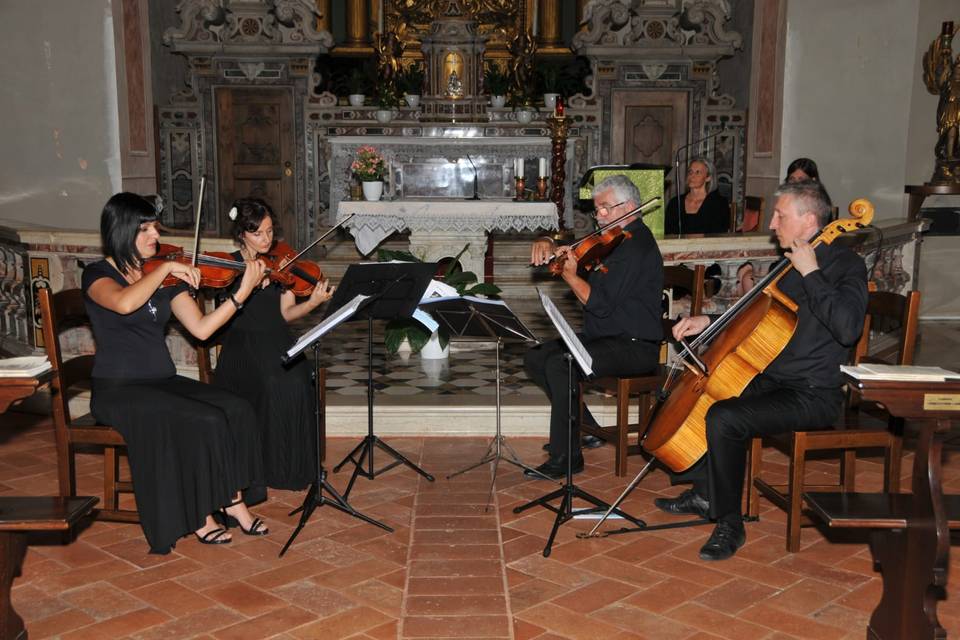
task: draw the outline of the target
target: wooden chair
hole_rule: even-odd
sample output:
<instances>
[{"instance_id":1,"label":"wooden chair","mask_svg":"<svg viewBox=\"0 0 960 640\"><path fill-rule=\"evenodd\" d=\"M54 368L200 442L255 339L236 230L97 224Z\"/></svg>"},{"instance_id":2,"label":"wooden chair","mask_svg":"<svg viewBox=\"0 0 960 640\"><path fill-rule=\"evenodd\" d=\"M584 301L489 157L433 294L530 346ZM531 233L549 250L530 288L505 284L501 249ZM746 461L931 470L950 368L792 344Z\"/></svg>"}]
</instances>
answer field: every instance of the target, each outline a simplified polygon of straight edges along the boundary
<instances>
[{"instance_id":1,"label":"wooden chair","mask_svg":"<svg viewBox=\"0 0 960 640\"><path fill-rule=\"evenodd\" d=\"M656 371L648 375L636 377L610 377L581 382L579 409L581 431L613 443L615 447L615 472L618 477L626 475L628 454L640 452L639 442L634 445L628 445L629 433L642 433L648 421L652 395L661 388L665 377L665 367L661 364ZM682 288L691 292L691 316L701 313L704 296L704 265L696 265L693 269L683 266L668 266L664 268L664 288ZM616 397L616 424L609 426L593 426L584 423L585 393L588 389L598 391L607 396ZM637 396L638 408L638 422L630 424L629 419L630 399ZM665 318L664 323L665 344L673 322ZM665 362L665 352L661 357L661 362Z\"/></svg>"},{"instance_id":2,"label":"wooden chair","mask_svg":"<svg viewBox=\"0 0 960 640\"><path fill-rule=\"evenodd\" d=\"M48 289L39 289L39 298L45 347L52 368L51 389L52 412L56 439L59 492L60 497L76 497L76 480L75 457L78 448L98 448L103 450L103 506L95 510L98 517L107 520L139 522L136 509L121 509L119 505L120 493L133 493L132 481L119 479L119 461L125 445L121 435L110 426L97 424L90 414L75 418L70 417L69 396L71 388L89 385L93 363L93 355L82 355L63 360L59 335L66 329L89 324L81 291L77 289L65 290L54 294Z\"/></svg>"},{"instance_id":3,"label":"wooden chair","mask_svg":"<svg viewBox=\"0 0 960 640\"><path fill-rule=\"evenodd\" d=\"M743 214L743 218L739 226L731 227L739 233L745 233L763 231L764 202L764 198L755 196L746 196L744 199Z\"/></svg>"},{"instance_id":4,"label":"wooden chair","mask_svg":"<svg viewBox=\"0 0 960 640\"><path fill-rule=\"evenodd\" d=\"M788 452L790 461L787 485L771 484L761 477L762 438L754 438L751 443L747 472L748 516L756 518L759 512L759 494L763 494L774 504L787 512L786 548L788 552L798 552L800 544L800 527L811 523L802 513L802 492L807 491L834 491L851 492L855 490L856 450L864 448L882 448L884 452L884 491L891 493L899 493L902 421L883 415L887 422L883 428L859 426L861 411L870 410L852 397L845 410L842 425L821 430L799 431L770 439L780 448ZM912 365L915 347L919 313L920 291L911 291L906 296L887 292L871 292L863 331L852 358L854 363L885 361L867 355L872 327L882 323L896 323L898 339L889 363ZM809 451L840 450L839 484L825 485L804 484L806 455Z\"/></svg>"}]
</instances>

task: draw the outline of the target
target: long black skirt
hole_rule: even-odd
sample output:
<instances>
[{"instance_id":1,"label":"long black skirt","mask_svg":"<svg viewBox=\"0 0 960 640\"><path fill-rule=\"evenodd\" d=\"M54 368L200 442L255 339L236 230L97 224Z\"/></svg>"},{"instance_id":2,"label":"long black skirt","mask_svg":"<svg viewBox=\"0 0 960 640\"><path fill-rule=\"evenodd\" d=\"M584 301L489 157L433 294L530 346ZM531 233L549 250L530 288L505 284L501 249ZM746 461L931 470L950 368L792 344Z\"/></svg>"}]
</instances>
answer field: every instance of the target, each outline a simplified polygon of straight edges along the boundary
<instances>
[{"instance_id":1,"label":"long black skirt","mask_svg":"<svg viewBox=\"0 0 960 640\"><path fill-rule=\"evenodd\" d=\"M179 376L157 380L118 380L94 379L90 409L97 420L118 430L126 442L141 525L152 553L167 554L179 538L202 527L207 516L232 502L237 491L263 482L263 468L258 428L253 408L246 400L221 389Z\"/></svg>"}]
</instances>

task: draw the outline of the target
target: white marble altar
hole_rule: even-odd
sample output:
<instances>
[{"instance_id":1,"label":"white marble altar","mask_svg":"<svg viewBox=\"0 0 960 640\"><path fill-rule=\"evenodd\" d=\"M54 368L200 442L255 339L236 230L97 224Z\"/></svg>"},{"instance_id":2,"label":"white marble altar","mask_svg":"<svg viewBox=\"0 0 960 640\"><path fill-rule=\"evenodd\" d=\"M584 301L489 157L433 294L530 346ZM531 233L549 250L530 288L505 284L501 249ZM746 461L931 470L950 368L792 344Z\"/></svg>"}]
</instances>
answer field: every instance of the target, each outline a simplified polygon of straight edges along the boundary
<instances>
[{"instance_id":1,"label":"white marble altar","mask_svg":"<svg viewBox=\"0 0 960 640\"><path fill-rule=\"evenodd\" d=\"M429 261L455 256L469 243L469 247L460 258L464 270L475 272L482 280L488 235L492 231L516 231L557 230L557 207L551 202L516 202L505 200L456 201L423 201L400 200L384 202L344 201L338 203L337 223L351 214L357 215L345 224L355 239L356 245L361 254L367 255L394 232L410 230L410 252L422 260Z\"/></svg>"}]
</instances>

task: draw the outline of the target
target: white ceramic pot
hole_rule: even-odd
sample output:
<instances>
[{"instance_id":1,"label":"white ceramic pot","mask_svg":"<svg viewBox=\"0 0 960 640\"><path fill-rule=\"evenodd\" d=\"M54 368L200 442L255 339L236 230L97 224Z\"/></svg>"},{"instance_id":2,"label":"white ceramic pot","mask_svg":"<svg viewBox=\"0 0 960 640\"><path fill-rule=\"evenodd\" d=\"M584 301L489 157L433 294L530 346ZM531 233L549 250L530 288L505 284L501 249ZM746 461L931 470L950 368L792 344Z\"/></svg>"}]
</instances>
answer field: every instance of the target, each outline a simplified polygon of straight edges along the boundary
<instances>
[{"instance_id":1,"label":"white ceramic pot","mask_svg":"<svg viewBox=\"0 0 960 640\"><path fill-rule=\"evenodd\" d=\"M416 108L419 106L421 97L420 95L410 94L405 94L404 98L410 108Z\"/></svg>"},{"instance_id":2,"label":"white ceramic pot","mask_svg":"<svg viewBox=\"0 0 960 640\"><path fill-rule=\"evenodd\" d=\"M348 97L349 104L354 107L362 107L364 104L365 98L364 94L350 94Z\"/></svg>"},{"instance_id":3,"label":"white ceramic pot","mask_svg":"<svg viewBox=\"0 0 960 640\"><path fill-rule=\"evenodd\" d=\"M534 115L534 111L527 109L522 109L516 112L516 117L517 121L521 124L528 124L532 122Z\"/></svg>"},{"instance_id":4,"label":"white ceramic pot","mask_svg":"<svg viewBox=\"0 0 960 640\"><path fill-rule=\"evenodd\" d=\"M379 109L375 111L375 119L381 124L386 124L390 122L393 118L394 114L393 110L389 109Z\"/></svg>"},{"instance_id":5,"label":"white ceramic pot","mask_svg":"<svg viewBox=\"0 0 960 640\"><path fill-rule=\"evenodd\" d=\"M444 359L449 357L449 341L445 347L441 348L438 333L434 331L427 342L421 350L420 353L422 359Z\"/></svg>"},{"instance_id":6,"label":"white ceramic pot","mask_svg":"<svg viewBox=\"0 0 960 640\"><path fill-rule=\"evenodd\" d=\"M377 201L381 198L383 190L383 181L363 181L362 184L364 199L368 201Z\"/></svg>"},{"instance_id":7,"label":"white ceramic pot","mask_svg":"<svg viewBox=\"0 0 960 640\"><path fill-rule=\"evenodd\" d=\"M557 98L559 97L559 93L544 93L543 96L545 107L548 111L552 112L555 110Z\"/></svg>"},{"instance_id":8,"label":"white ceramic pot","mask_svg":"<svg viewBox=\"0 0 960 640\"><path fill-rule=\"evenodd\" d=\"M506 105L507 97L504 95L492 95L490 99L492 108L502 108Z\"/></svg>"}]
</instances>

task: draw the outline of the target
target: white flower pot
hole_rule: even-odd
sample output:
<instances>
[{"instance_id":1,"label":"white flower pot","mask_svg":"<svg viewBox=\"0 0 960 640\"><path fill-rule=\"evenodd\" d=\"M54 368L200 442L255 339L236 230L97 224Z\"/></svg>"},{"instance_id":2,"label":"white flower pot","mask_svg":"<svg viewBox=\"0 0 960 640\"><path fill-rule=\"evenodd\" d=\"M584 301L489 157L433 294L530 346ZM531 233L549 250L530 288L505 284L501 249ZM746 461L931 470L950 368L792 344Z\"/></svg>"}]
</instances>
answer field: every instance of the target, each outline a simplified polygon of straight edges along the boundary
<instances>
[{"instance_id":1,"label":"white flower pot","mask_svg":"<svg viewBox=\"0 0 960 640\"><path fill-rule=\"evenodd\" d=\"M517 111L516 116L517 121L521 124L530 124L532 121L534 116L534 112L530 110L526 109L521 110Z\"/></svg>"},{"instance_id":2,"label":"white flower pot","mask_svg":"<svg viewBox=\"0 0 960 640\"><path fill-rule=\"evenodd\" d=\"M350 94L348 97L349 104L354 107L362 107L364 104L365 98L364 94Z\"/></svg>"},{"instance_id":3,"label":"white flower pot","mask_svg":"<svg viewBox=\"0 0 960 640\"><path fill-rule=\"evenodd\" d=\"M393 110L389 109L380 109L375 112L375 118L378 122L382 124L386 124L390 122L393 118L394 114Z\"/></svg>"},{"instance_id":4,"label":"white flower pot","mask_svg":"<svg viewBox=\"0 0 960 640\"><path fill-rule=\"evenodd\" d=\"M555 110L557 98L559 97L559 93L544 93L543 96L545 107L548 111L552 112Z\"/></svg>"},{"instance_id":5,"label":"white flower pot","mask_svg":"<svg viewBox=\"0 0 960 640\"><path fill-rule=\"evenodd\" d=\"M368 201L377 201L381 198L383 190L383 181L363 181L362 184L364 199Z\"/></svg>"},{"instance_id":6,"label":"white flower pot","mask_svg":"<svg viewBox=\"0 0 960 640\"><path fill-rule=\"evenodd\" d=\"M503 95L492 95L490 99L491 103L491 107L496 108L503 108L506 104L507 96Z\"/></svg>"},{"instance_id":7,"label":"white flower pot","mask_svg":"<svg viewBox=\"0 0 960 640\"><path fill-rule=\"evenodd\" d=\"M426 359L443 359L449 357L449 341L445 347L441 348L438 333L433 331L429 339L420 352L421 358Z\"/></svg>"},{"instance_id":8,"label":"white flower pot","mask_svg":"<svg viewBox=\"0 0 960 640\"><path fill-rule=\"evenodd\" d=\"M412 108L416 108L419 106L421 97L420 95L410 94L405 94L404 98L408 105Z\"/></svg>"}]
</instances>

